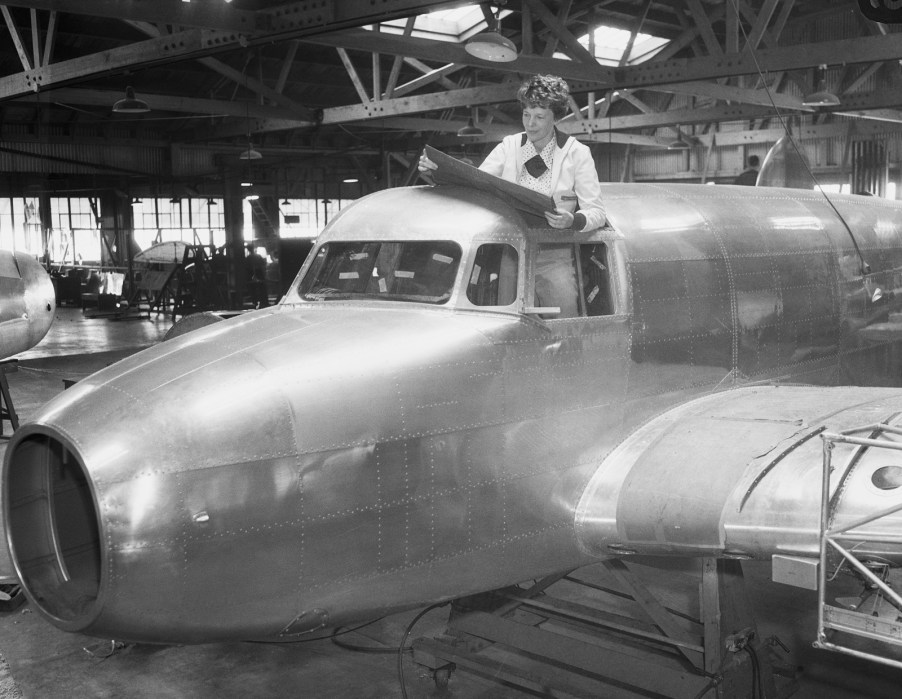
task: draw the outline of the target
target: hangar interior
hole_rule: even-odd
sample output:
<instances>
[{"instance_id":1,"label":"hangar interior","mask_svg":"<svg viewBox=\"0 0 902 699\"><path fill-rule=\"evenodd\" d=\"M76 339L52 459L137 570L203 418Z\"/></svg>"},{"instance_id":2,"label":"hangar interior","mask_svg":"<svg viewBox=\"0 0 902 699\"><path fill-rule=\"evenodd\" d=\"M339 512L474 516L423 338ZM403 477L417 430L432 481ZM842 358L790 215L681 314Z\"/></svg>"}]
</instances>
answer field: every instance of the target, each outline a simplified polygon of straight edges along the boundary
<instances>
[{"instance_id":1,"label":"hangar interior","mask_svg":"<svg viewBox=\"0 0 902 699\"><path fill-rule=\"evenodd\" d=\"M849 0L500 0L480 3L455 0L80 0L3 0L0 51L0 248L39 259L53 279L57 318L46 339L7 365L2 453L11 428L68 385L163 339L174 321L202 311L239 312L279 302L323 227L350 203L376 191L421 184L416 161L426 144L477 166L501 137L522 130L516 92L523 78L537 73L561 75L571 87L571 112L557 127L591 147L601 182L732 184L754 155L763 163L777 154L800 161L792 187L902 199L902 25L871 20ZM221 644L209 647L98 645L43 624L26 606L0 613L3 696L399 696L395 654L368 654L324 640L293 644ZM814 638L813 599L796 591L776 591L767 574L750 561L745 570L763 636L792 640L783 663L796 668L793 691L801 697L897 696L899 671L806 648ZM433 677L433 669L405 660L408 696L579 696L585 688L554 694L531 679L520 686L499 671ZM351 633L349 646L396 648L416 611L407 611ZM681 580L697 606L695 571L669 570L663 576ZM660 686L624 696L691 696ZM438 635L448 610L434 612L422 623ZM592 584L607 586L608 568L589 572ZM645 580L654 588L661 572Z\"/></svg>"}]
</instances>

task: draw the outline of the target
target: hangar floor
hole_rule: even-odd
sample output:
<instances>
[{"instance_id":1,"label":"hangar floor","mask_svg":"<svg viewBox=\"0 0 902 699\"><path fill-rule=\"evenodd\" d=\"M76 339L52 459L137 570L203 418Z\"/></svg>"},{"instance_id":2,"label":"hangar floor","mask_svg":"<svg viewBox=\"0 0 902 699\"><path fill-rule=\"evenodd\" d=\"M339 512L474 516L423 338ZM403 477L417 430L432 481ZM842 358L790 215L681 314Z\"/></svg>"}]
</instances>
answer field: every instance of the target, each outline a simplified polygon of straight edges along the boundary
<instances>
[{"instance_id":1,"label":"hangar floor","mask_svg":"<svg viewBox=\"0 0 902 699\"><path fill-rule=\"evenodd\" d=\"M120 645L65 633L48 624L27 604L14 611L0 613L0 699L50 699L76 697L268 698L288 696L378 698L401 696L395 654L354 652L325 639L289 644L231 643L190 646ZM810 647L816 629L815 593L769 582L769 565L749 561L743 565L761 637L777 636L790 650L782 662L797 669L799 688L795 697L837 699L898 697L902 671ZM11 393L20 418L25 421L36 408L64 388L63 381L79 379L161 339L171 323L164 315L148 320L117 321L85 318L79 309L61 308L48 337L36 348L19 356L19 371L9 375ZM457 671L446 689L437 689L428 670L405 660L405 685L409 697L478 698L535 696ZM395 648L418 610L389 616L342 637L348 645ZM412 637L433 635L441 631L448 612L443 608L425 615ZM676 566L664 574L668 585L684 576ZM7 441L0 439L0 457L5 450Z\"/></svg>"}]
</instances>

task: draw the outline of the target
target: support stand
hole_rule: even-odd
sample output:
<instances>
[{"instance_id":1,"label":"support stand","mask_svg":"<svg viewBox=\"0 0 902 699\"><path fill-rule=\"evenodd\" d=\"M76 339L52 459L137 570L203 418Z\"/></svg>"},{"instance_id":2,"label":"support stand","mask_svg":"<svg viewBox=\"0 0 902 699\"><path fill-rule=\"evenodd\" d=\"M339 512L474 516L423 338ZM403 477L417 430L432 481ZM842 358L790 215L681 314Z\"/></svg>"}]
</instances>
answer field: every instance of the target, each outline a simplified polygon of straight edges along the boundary
<instances>
[{"instance_id":1,"label":"support stand","mask_svg":"<svg viewBox=\"0 0 902 699\"><path fill-rule=\"evenodd\" d=\"M4 437L3 426L3 421L10 421L13 431L18 430L19 422L10 394L7 376L8 373L13 373L17 371L17 360L7 360L0 363L0 437Z\"/></svg>"},{"instance_id":2,"label":"support stand","mask_svg":"<svg viewBox=\"0 0 902 699\"><path fill-rule=\"evenodd\" d=\"M625 699L650 696L745 699L788 697L795 689L795 681L774 674L767 645L759 639L747 604L740 562L705 558L695 576L614 560L538 581L529 588L513 587L455 601L445 633L433 638L419 638L413 643L414 661L433 669L437 685L446 684L454 669L471 672L490 681L553 697L600 696ZM663 588L656 595L651 586Z\"/></svg>"}]
</instances>

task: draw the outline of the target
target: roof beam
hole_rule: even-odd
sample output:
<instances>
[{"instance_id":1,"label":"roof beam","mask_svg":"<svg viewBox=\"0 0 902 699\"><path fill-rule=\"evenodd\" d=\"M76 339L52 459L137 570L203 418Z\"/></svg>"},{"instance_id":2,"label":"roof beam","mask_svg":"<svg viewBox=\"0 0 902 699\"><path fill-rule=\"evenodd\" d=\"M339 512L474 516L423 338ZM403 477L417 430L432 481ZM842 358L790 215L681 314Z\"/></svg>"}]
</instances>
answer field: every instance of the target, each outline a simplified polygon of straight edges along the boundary
<instances>
[{"instance_id":1,"label":"roof beam","mask_svg":"<svg viewBox=\"0 0 902 699\"><path fill-rule=\"evenodd\" d=\"M365 103L324 109L322 124L329 124L366 121L379 118L415 114L453 107L471 107L515 100L518 86L515 82L501 85L486 86L386 100L369 101ZM730 121L743 121L774 116L773 107L769 100L761 99L759 104L730 104L704 108L674 110L615 117L599 117L578 121L578 126L568 126L575 133L588 134L611 131L670 126L674 124L687 124ZM892 109L902 102L902 88L895 90L882 90L871 93L844 96L844 104L832 111L867 119L872 111L876 120L891 120L885 110ZM263 116L253 120L252 131L256 133L311 127L311 122L292 117ZM240 135L247 129L240 125L226 125L205 134L212 138ZM775 99L780 98L781 108L797 112L814 110L794 106L794 98L776 95ZM712 88L736 90L740 89L716 85ZM746 90L742 92L756 93L761 91Z\"/></svg>"},{"instance_id":2,"label":"roof beam","mask_svg":"<svg viewBox=\"0 0 902 699\"><path fill-rule=\"evenodd\" d=\"M241 33L250 35L292 32L317 33L401 18L445 6L460 5L459 0L364 0L342 0L338 2L298 2L258 11L239 10L224 2L182 2L177 0L26 0L4 0L5 5L151 23Z\"/></svg>"},{"instance_id":3,"label":"roof beam","mask_svg":"<svg viewBox=\"0 0 902 699\"><path fill-rule=\"evenodd\" d=\"M43 66L52 62L53 51L56 39L56 26L58 13L55 11L50 11L42 56Z\"/></svg>"},{"instance_id":4,"label":"roof beam","mask_svg":"<svg viewBox=\"0 0 902 699\"><path fill-rule=\"evenodd\" d=\"M277 81L274 89L281 94L284 90L289 74L294 62L297 51L299 45L297 41L290 41L287 53L283 61Z\"/></svg>"},{"instance_id":5,"label":"roof beam","mask_svg":"<svg viewBox=\"0 0 902 699\"><path fill-rule=\"evenodd\" d=\"M324 109L322 124L331 124L366 121L382 117L427 112L452 107L461 107L494 104L499 101L514 101L519 84L511 83L503 86L485 86L432 94L366 102L359 104ZM257 133L312 127L312 122L300 120L296 118L273 118L253 119L250 131ZM246 127L240 124L228 125L213 130L207 129L202 136L212 138L220 138L240 135L246 132Z\"/></svg>"},{"instance_id":6,"label":"roof beam","mask_svg":"<svg viewBox=\"0 0 902 699\"><path fill-rule=\"evenodd\" d=\"M272 89L260 81L252 78L245 72L239 71L213 57L206 56L197 58L199 63L211 70L230 79L234 82L267 98L277 104L296 110L306 117L310 116L309 110L304 106L295 102L282 94L280 90ZM172 34L163 34L160 28L144 22L135 22L127 19L127 23L142 32L154 38L173 36Z\"/></svg>"},{"instance_id":7,"label":"roof beam","mask_svg":"<svg viewBox=\"0 0 902 699\"><path fill-rule=\"evenodd\" d=\"M754 54L725 55L721 58L705 57L661 62L651 61L644 64L617 69L618 84L623 87L631 87L753 74L760 72L771 72L809 68L824 64L848 64L890 60L902 55L902 33L875 37L870 36L767 49Z\"/></svg>"},{"instance_id":8,"label":"roof beam","mask_svg":"<svg viewBox=\"0 0 902 699\"><path fill-rule=\"evenodd\" d=\"M648 88L655 91L673 93L712 98L719 100L741 103L773 106L774 104L779 108L799 110L807 110L802 105L801 98L785 95L762 89L749 89L703 81L686 82Z\"/></svg>"},{"instance_id":9,"label":"roof beam","mask_svg":"<svg viewBox=\"0 0 902 699\"><path fill-rule=\"evenodd\" d=\"M42 64L40 52L40 33L37 15L37 11L33 9L30 12L32 46L32 55L33 65L38 66Z\"/></svg>"},{"instance_id":10,"label":"roof beam","mask_svg":"<svg viewBox=\"0 0 902 699\"><path fill-rule=\"evenodd\" d=\"M21 96L50 85L73 81L102 73L176 61L210 54L249 43L261 43L300 37L407 16L418 11L454 4L452 0L384 0L377 4L367 0L343 0L343 3L315 3L300 2L264 11L269 19L262 34L255 26L253 40L249 42L243 32L248 31L242 22L238 28L219 29L197 28L185 30L101 52L53 64L30 68L24 46L20 51L25 72L0 78L0 100ZM198 10L204 12L211 8L216 12L232 9L225 5L207 5L177 2L166 3L111 0L83 0L77 4L66 0L14 0L5 4L23 7L106 16L138 23L191 25L180 12ZM286 99L277 92L262 86L265 95L275 101L284 103ZM15 29L10 17L8 21L11 31Z\"/></svg>"},{"instance_id":11,"label":"roof beam","mask_svg":"<svg viewBox=\"0 0 902 699\"><path fill-rule=\"evenodd\" d=\"M344 48L340 47L336 49L348 75L362 103L371 101L355 68L347 52Z\"/></svg>"},{"instance_id":12,"label":"roof beam","mask_svg":"<svg viewBox=\"0 0 902 699\"><path fill-rule=\"evenodd\" d=\"M402 56L395 56L393 62L383 95L383 98L390 98L394 96L394 92L399 78L403 62ZM406 21L403 34L405 38L410 36L414 27L416 21L416 17L411 17Z\"/></svg>"},{"instance_id":13,"label":"roof beam","mask_svg":"<svg viewBox=\"0 0 902 699\"><path fill-rule=\"evenodd\" d=\"M298 119L297 111L243 101L231 101L146 93L142 91L140 97L154 110L207 115L211 117L220 116L266 118L285 118ZM122 98L122 92L71 87L64 87L21 98L22 102L45 103L53 103L67 105L93 106L110 108L114 102Z\"/></svg>"},{"instance_id":14,"label":"roof beam","mask_svg":"<svg viewBox=\"0 0 902 699\"><path fill-rule=\"evenodd\" d=\"M0 78L0 100L26 95L46 87L130 67L174 60L207 51L221 45L222 34L205 30L192 29L163 37L135 43L94 54L47 65Z\"/></svg>"},{"instance_id":15,"label":"roof beam","mask_svg":"<svg viewBox=\"0 0 902 699\"><path fill-rule=\"evenodd\" d=\"M749 37L747 48L752 51L757 50L763 38L768 25L776 8L777 0L766 0L761 9L753 26L752 31ZM784 5L792 5L792 2L784 2Z\"/></svg>"},{"instance_id":16,"label":"roof beam","mask_svg":"<svg viewBox=\"0 0 902 699\"><path fill-rule=\"evenodd\" d=\"M12 40L19 57L21 63L25 71L30 71L32 68L31 63L17 27L8 8L4 4L0 8Z\"/></svg>"},{"instance_id":17,"label":"roof beam","mask_svg":"<svg viewBox=\"0 0 902 699\"><path fill-rule=\"evenodd\" d=\"M524 0L535 16L539 18L570 51L575 60L595 65L595 58L576 38L570 31L563 22L550 12L540 0Z\"/></svg>"},{"instance_id":18,"label":"roof beam","mask_svg":"<svg viewBox=\"0 0 902 699\"><path fill-rule=\"evenodd\" d=\"M205 3L166 2L162 0L143 2L116 0L33 0L4 0L5 5L73 14L81 14L114 19L128 19L197 28L213 29L230 32L252 33L265 29L270 18L264 14L240 10L225 2Z\"/></svg>"},{"instance_id":19,"label":"roof beam","mask_svg":"<svg viewBox=\"0 0 902 699\"><path fill-rule=\"evenodd\" d=\"M402 96L434 82L442 80L448 75L463 68L463 66L456 64L449 64L436 69L422 70L423 64L417 60L416 63L409 63L415 68L423 72L422 76L413 79L397 87L393 90L391 95L386 95L387 98L393 98ZM406 62L416 59L402 59Z\"/></svg>"},{"instance_id":20,"label":"roof beam","mask_svg":"<svg viewBox=\"0 0 902 699\"><path fill-rule=\"evenodd\" d=\"M522 55L512 62L492 64L495 72L525 73L552 73L570 80L588 82L582 89L587 90L600 86L621 88L654 86L743 75L757 75L759 66L763 73L816 67L822 64L861 63L898 59L902 52L902 32L880 36L871 36L759 50L754 56L749 53L725 54L718 59L710 56L662 61L653 60L642 64L613 69L598 64L590 65L575 61ZM472 57L457 43L401 37L357 29L300 39L305 43L349 48L464 65L484 66L484 62Z\"/></svg>"},{"instance_id":21,"label":"roof beam","mask_svg":"<svg viewBox=\"0 0 902 699\"><path fill-rule=\"evenodd\" d=\"M723 50L714 32L710 21L706 12L702 7L700 0L686 0L687 5L693 17L695 26L705 45L710 56L719 57L723 55Z\"/></svg>"},{"instance_id":22,"label":"roof beam","mask_svg":"<svg viewBox=\"0 0 902 699\"><path fill-rule=\"evenodd\" d=\"M408 38L359 29L301 38L302 43L338 47L417 58L421 60L434 61L444 64L453 63L465 66L486 67L486 62L472 56L465 51L463 44L452 42L415 38ZM614 70L596 63L592 65L570 60L521 55L510 63L493 63L491 69L495 72L524 73L550 73L570 78L578 77L612 85L616 82Z\"/></svg>"}]
</instances>

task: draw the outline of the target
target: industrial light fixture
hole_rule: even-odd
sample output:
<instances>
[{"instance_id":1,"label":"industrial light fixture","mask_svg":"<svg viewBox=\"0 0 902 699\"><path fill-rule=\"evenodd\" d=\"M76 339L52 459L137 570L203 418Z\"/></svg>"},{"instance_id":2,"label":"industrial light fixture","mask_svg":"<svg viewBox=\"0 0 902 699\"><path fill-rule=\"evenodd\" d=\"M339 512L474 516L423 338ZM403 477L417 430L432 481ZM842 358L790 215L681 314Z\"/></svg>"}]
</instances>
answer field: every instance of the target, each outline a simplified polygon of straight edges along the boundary
<instances>
[{"instance_id":1,"label":"industrial light fixture","mask_svg":"<svg viewBox=\"0 0 902 699\"><path fill-rule=\"evenodd\" d=\"M471 109L470 117L469 117L467 125L461 128L457 132L458 137L475 137L484 135L484 131L482 129L475 125L474 115L475 111Z\"/></svg>"},{"instance_id":2,"label":"industrial light fixture","mask_svg":"<svg viewBox=\"0 0 902 699\"><path fill-rule=\"evenodd\" d=\"M677 135L678 137L668 145L668 150L683 150L691 148L691 144L685 139L682 131L679 126L676 126Z\"/></svg>"},{"instance_id":3,"label":"industrial light fixture","mask_svg":"<svg viewBox=\"0 0 902 699\"><path fill-rule=\"evenodd\" d=\"M500 33L500 6L500 2L493 19L489 25L486 32L482 32L471 37L465 44L465 51L474 57L493 62L510 62L515 60L518 56L517 48L511 40Z\"/></svg>"},{"instance_id":4,"label":"industrial light fixture","mask_svg":"<svg viewBox=\"0 0 902 699\"><path fill-rule=\"evenodd\" d=\"M283 206L290 206L291 204L291 202L287 199L286 199L281 202L282 207Z\"/></svg>"},{"instance_id":5,"label":"industrial light fixture","mask_svg":"<svg viewBox=\"0 0 902 699\"><path fill-rule=\"evenodd\" d=\"M142 100L136 98L133 86L127 86L125 91L126 97L116 102L113 106L112 111L116 113L131 114L145 113L150 111L148 104Z\"/></svg>"},{"instance_id":6,"label":"industrial light fixture","mask_svg":"<svg viewBox=\"0 0 902 699\"><path fill-rule=\"evenodd\" d=\"M245 199L249 201L255 201L259 199L259 195L254 193L253 193L246 195Z\"/></svg>"},{"instance_id":7,"label":"industrial light fixture","mask_svg":"<svg viewBox=\"0 0 902 699\"><path fill-rule=\"evenodd\" d=\"M826 74L828 66L822 63L818 68L818 77L816 87L816 91L805 96L802 102L803 106L810 107L820 107L839 106L841 103L838 97L827 89L826 82Z\"/></svg>"},{"instance_id":8,"label":"industrial light fixture","mask_svg":"<svg viewBox=\"0 0 902 699\"><path fill-rule=\"evenodd\" d=\"M258 151L253 148L251 143L249 142L248 148L240 153L238 157L241 160L258 160L263 158L262 154Z\"/></svg>"}]
</instances>

